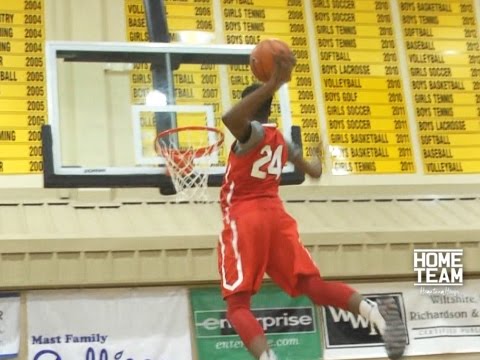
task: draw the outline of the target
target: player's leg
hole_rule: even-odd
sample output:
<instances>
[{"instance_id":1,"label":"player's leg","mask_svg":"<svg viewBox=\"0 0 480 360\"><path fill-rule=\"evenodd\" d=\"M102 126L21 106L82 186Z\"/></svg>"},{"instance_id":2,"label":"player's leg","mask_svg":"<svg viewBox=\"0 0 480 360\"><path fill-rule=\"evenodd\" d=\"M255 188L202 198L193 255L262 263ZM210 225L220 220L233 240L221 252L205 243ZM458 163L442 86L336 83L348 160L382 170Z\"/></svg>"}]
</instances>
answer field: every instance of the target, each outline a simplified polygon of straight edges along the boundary
<instances>
[{"instance_id":1,"label":"player's leg","mask_svg":"<svg viewBox=\"0 0 480 360\"><path fill-rule=\"evenodd\" d=\"M402 356L406 346L406 331L397 304L393 298L389 298L381 299L377 304L366 299L352 288L345 284L340 282L333 282L325 281L318 275L301 276L298 279L296 290L301 294L307 295L316 305L323 306L332 306L344 309L361 316L365 318L375 325L383 337L387 353L390 359L398 359Z\"/></svg>"},{"instance_id":2,"label":"player's leg","mask_svg":"<svg viewBox=\"0 0 480 360\"><path fill-rule=\"evenodd\" d=\"M226 298L227 306L227 318L232 326L240 337L242 341L251 354L257 359L264 360L275 360L276 358L273 352L269 351L269 348L265 334L260 324L256 319L251 311L250 304L251 294L247 292L243 292L241 293L234 293Z\"/></svg>"},{"instance_id":3,"label":"player's leg","mask_svg":"<svg viewBox=\"0 0 480 360\"><path fill-rule=\"evenodd\" d=\"M363 298L363 296L345 283L332 281L324 281L319 274L314 275L298 275L297 279L297 284L295 288L295 293L306 295L318 306L332 306L349 311L356 315L361 315L370 321L383 333L385 329L385 321L379 311L377 306Z\"/></svg>"},{"instance_id":4,"label":"player's leg","mask_svg":"<svg viewBox=\"0 0 480 360\"><path fill-rule=\"evenodd\" d=\"M270 354L266 338L263 329L251 311L250 306L250 297L260 289L267 263L269 243L269 235L263 221L265 214L261 214L256 211L250 211L237 218L233 216L231 221L225 224L219 240L218 252L219 270L221 278L222 292L227 304L227 318L250 352L256 359L267 360L277 359Z\"/></svg>"},{"instance_id":5,"label":"player's leg","mask_svg":"<svg viewBox=\"0 0 480 360\"><path fill-rule=\"evenodd\" d=\"M272 260L267 267L267 273L288 293L293 296L303 294L309 297L318 306L333 306L347 310L357 315L361 315L370 321L377 327L384 338L388 355L392 359L398 359L403 353L406 343L406 334L404 325L400 317L398 309L393 299L386 300L376 304L365 299L351 287L341 282L325 281L321 278L319 271L308 252L300 241L296 221L286 213L278 216L280 221L277 225L278 231L277 237L272 240L270 257ZM274 245L277 240L277 246Z\"/></svg>"}]
</instances>

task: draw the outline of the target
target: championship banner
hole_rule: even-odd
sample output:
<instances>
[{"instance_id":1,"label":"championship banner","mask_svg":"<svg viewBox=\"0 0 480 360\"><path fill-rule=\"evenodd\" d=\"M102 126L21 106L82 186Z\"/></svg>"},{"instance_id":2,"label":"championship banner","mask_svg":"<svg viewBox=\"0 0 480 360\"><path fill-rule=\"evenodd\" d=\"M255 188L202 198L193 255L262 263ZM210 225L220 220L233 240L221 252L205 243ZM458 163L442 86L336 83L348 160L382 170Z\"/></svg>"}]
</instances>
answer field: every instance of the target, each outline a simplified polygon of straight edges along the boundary
<instances>
[{"instance_id":1,"label":"championship banner","mask_svg":"<svg viewBox=\"0 0 480 360\"><path fill-rule=\"evenodd\" d=\"M315 360L322 359L322 352L315 307L306 297L291 298L277 287L271 286L266 286L252 298L252 311L264 329L271 347L276 351L278 358L286 360ZM219 288L200 288L191 290L191 300L193 311L195 327L195 334L199 360L243 360L248 358L248 352L226 318L226 307L221 295Z\"/></svg>"},{"instance_id":2,"label":"championship banner","mask_svg":"<svg viewBox=\"0 0 480 360\"><path fill-rule=\"evenodd\" d=\"M179 288L147 288L141 289L91 290L30 292L27 296L28 328L28 360L127 360L132 359L136 360L159 359L192 360L187 289Z\"/></svg>"},{"instance_id":3,"label":"championship banner","mask_svg":"<svg viewBox=\"0 0 480 360\"><path fill-rule=\"evenodd\" d=\"M465 281L462 287L416 287L412 282L392 283L356 284L355 287L366 297L374 301L379 297L386 296L392 296L399 306L403 318L406 324L408 341L405 356L413 356L438 354L480 352L480 280ZM384 358L386 354L382 340L375 327L366 320L343 310L325 306L322 310L322 324L325 346L324 359L339 359Z\"/></svg>"},{"instance_id":4,"label":"championship banner","mask_svg":"<svg viewBox=\"0 0 480 360\"><path fill-rule=\"evenodd\" d=\"M20 296L16 293L0 293L0 358L14 358L18 356L20 339Z\"/></svg>"}]
</instances>

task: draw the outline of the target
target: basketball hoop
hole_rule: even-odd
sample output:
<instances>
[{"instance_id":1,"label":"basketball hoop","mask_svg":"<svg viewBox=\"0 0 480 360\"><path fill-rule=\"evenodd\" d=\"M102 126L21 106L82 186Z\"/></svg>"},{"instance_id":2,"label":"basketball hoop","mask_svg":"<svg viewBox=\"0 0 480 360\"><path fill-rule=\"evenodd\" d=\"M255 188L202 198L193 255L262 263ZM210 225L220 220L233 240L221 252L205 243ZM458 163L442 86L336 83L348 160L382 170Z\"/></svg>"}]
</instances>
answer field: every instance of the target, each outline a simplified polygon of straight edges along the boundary
<instances>
[{"instance_id":1,"label":"basketball hoop","mask_svg":"<svg viewBox=\"0 0 480 360\"><path fill-rule=\"evenodd\" d=\"M177 200L184 200L207 201L206 192L210 168L214 161L217 152L224 140L224 134L218 129L212 127L202 126L185 126L166 130L159 133L156 138L154 144L156 153L165 159L165 164L167 169L167 173L171 178L177 194Z\"/></svg>"}]
</instances>

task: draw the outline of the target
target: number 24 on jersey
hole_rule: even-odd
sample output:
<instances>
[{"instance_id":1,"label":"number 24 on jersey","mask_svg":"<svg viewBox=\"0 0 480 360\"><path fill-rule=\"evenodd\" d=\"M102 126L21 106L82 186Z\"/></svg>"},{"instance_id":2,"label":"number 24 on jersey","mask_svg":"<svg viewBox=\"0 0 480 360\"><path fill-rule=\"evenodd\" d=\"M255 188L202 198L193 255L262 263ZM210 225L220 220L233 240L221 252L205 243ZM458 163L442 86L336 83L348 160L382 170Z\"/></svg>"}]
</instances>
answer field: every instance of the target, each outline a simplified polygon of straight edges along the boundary
<instances>
[{"instance_id":1,"label":"number 24 on jersey","mask_svg":"<svg viewBox=\"0 0 480 360\"><path fill-rule=\"evenodd\" d=\"M277 180L281 174L282 170L282 159L283 145L280 145L273 150L270 145L266 145L259 151L262 157L255 161L252 167L251 176L256 178L263 179L267 178L267 174L275 175ZM268 163L268 167L265 169L261 169L261 168Z\"/></svg>"}]
</instances>

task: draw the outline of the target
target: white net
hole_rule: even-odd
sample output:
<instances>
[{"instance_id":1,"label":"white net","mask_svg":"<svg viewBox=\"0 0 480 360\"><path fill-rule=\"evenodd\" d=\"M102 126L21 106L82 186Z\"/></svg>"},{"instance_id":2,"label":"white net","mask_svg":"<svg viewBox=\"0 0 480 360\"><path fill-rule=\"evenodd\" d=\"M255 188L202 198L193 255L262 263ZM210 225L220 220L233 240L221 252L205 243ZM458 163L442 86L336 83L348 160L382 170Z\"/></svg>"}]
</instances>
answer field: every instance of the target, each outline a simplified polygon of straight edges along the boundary
<instances>
[{"instance_id":1,"label":"white net","mask_svg":"<svg viewBox=\"0 0 480 360\"><path fill-rule=\"evenodd\" d=\"M160 136L155 144L157 153L165 159L165 164L167 168L167 174L170 176L176 192L176 201L188 201L205 202L209 201L207 192L208 184L208 178L212 164L217 162L218 148L223 141L223 136L218 130L205 127L179 128L176 131L165 136Z\"/></svg>"}]
</instances>

